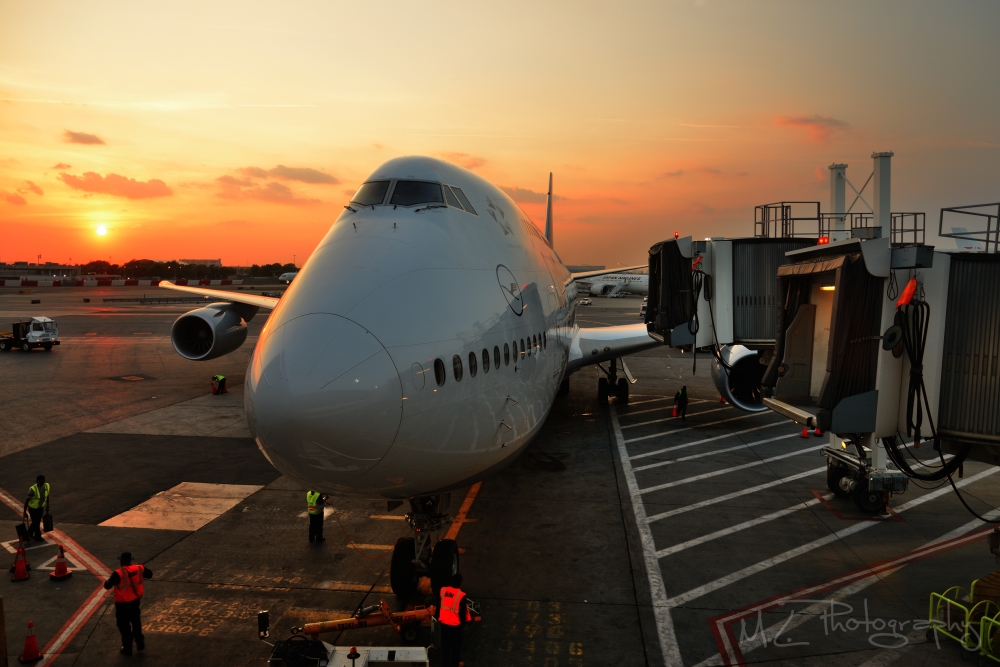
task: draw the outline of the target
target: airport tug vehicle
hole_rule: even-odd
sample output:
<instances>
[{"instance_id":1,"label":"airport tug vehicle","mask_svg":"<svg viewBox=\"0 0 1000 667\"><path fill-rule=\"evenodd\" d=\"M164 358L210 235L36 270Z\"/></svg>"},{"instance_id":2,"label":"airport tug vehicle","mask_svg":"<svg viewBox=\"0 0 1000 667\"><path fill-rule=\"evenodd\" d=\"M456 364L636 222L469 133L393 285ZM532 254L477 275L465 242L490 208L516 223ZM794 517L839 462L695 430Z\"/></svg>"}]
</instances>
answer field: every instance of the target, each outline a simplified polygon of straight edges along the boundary
<instances>
[{"instance_id":1,"label":"airport tug vehicle","mask_svg":"<svg viewBox=\"0 0 1000 667\"><path fill-rule=\"evenodd\" d=\"M60 345L57 325L55 321L47 317L33 317L28 321L19 321L12 324L12 330L0 332L0 351L5 352L17 348L29 353L32 349L42 348L46 351L50 351L54 345Z\"/></svg>"},{"instance_id":2,"label":"airport tug vehicle","mask_svg":"<svg viewBox=\"0 0 1000 667\"><path fill-rule=\"evenodd\" d=\"M678 236L650 248L650 296L645 321L651 336L693 354L696 369L698 352L710 354L713 380L724 400L744 411L772 410L804 425L803 436L829 437L831 443L821 451L827 460L827 486L836 496L849 497L866 513L886 513L891 495L905 493L910 479L937 481L949 478L969 459L1000 465L1000 379L998 375L1000 308L1000 257L998 253L1000 204L942 209L938 235L956 239L956 250L943 250L924 244L924 214L890 212L890 153L874 153L872 211L855 213L845 205L846 164L831 164L831 212L821 214L818 202L781 202L756 207L754 238L695 240ZM930 458L917 458L920 446L929 442ZM851 187L862 202L865 192Z\"/></svg>"}]
</instances>

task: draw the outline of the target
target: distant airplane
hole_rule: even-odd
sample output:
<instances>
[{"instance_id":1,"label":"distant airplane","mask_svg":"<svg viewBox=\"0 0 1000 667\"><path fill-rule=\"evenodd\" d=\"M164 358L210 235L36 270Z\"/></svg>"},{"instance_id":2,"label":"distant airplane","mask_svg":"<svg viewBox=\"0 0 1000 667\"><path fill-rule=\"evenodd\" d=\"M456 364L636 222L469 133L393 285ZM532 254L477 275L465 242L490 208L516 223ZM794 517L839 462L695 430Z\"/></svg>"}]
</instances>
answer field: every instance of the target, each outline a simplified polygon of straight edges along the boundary
<instances>
[{"instance_id":1,"label":"distant airplane","mask_svg":"<svg viewBox=\"0 0 1000 667\"><path fill-rule=\"evenodd\" d=\"M583 278L576 281L585 286L591 295L598 296L609 296L616 295L621 292L644 295L648 295L648 274L614 273L601 275L591 280Z\"/></svg>"},{"instance_id":2,"label":"distant airplane","mask_svg":"<svg viewBox=\"0 0 1000 667\"><path fill-rule=\"evenodd\" d=\"M957 236L954 238L957 248L960 250L976 252L983 252L983 247L979 241L967 237ZM958 235L969 234L968 230L963 227L952 227L952 233Z\"/></svg>"},{"instance_id":3,"label":"distant airplane","mask_svg":"<svg viewBox=\"0 0 1000 667\"><path fill-rule=\"evenodd\" d=\"M218 298L219 302L181 316L170 330L175 351L191 360L207 360L235 350L247 339L246 323L261 307L274 309L259 336L247 370L244 401L249 428L261 451L277 469L317 491L410 500L409 520L417 538L400 539L393 554L390 583L398 595L413 593L418 575L429 574L436 588L458 567L458 550L452 540L432 541L433 532L447 527L449 491L466 487L507 466L539 432L558 394L568 393L568 375L586 366L602 364L597 396L604 401L611 392L626 401L631 377L620 357L658 346L643 324L581 329L576 323L576 280L642 267L628 267L571 274L552 247L551 178L545 236L503 191L470 171L436 159L404 156L383 164L363 183L281 299L160 283L162 287Z\"/></svg>"},{"instance_id":4,"label":"distant airplane","mask_svg":"<svg viewBox=\"0 0 1000 667\"><path fill-rule=\"evenodd\" d=\"M279 276L279 280L289 285L296 276L298 272L288 272L284 273Z\"/></svg>"}]
</instances>

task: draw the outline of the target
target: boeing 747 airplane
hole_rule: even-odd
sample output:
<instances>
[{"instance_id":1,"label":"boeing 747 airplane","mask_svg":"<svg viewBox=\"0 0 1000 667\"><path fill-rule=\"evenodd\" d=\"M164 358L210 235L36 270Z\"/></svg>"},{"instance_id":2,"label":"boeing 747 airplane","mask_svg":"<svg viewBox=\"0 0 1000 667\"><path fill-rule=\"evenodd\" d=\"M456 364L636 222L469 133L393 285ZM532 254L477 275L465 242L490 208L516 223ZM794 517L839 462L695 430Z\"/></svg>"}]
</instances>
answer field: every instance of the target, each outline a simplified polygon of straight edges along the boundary
<instances>
[{"instance_id":1,"label":"boeing 747 airplane","mask_svg":"<svg viewBox=\"0 0 1000 667\"><path fill-rule=\"evenodd\" d=\"M384 163L364 182L282 296L277 298L160 283L162 287L218 298L218 302L183 315L171 327L174 350L189 360L207 360L236 350L247 339L247 322L262 308L272 309L248 364L244 401L249 428L260 450L277 469L317 491L409 500L415 538L401 540L392 556L391 583L397 595L411 595L420 575L430 575L435 591L458 567L458 547L450 540L431 542L433 532L447 526L449 492L480 480L509 464L540 430L558 394L568 391L568 375L587 365L600 364L599 397L627 400L630 374L620 357L659 345L641 324L586 329L576 325L576 280L639 267L571 274L554 250L550 179L545 235L502 190L469 171L430 157L402 157Z\"/></svg>"}]
</instances>

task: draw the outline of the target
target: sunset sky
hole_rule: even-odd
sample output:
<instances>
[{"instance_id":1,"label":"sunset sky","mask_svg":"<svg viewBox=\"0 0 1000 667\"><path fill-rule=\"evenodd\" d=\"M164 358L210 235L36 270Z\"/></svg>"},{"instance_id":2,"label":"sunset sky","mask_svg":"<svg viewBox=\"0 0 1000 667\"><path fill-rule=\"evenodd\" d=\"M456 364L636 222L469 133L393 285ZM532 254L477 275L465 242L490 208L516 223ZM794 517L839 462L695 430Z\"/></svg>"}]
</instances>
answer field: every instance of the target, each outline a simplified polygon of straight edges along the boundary
<instances>
[{"instance_id":1,"label":"sunset sky","mask_svg":"<svg viewBox=\"0 0 1000 667\"><path fill-rule=\"evenodd\" d=\"M362 180L383 160L418 153L451 160L506 188L538 225L544 222L544 193L549 170L555 178L556 248L567 264L642 264L649 245L678 231L697 236L752 235L753 205L786 199L828 201L827 164L846 161L848 178L860 188L870 172L872 151L893 150L893 210L925 211L935 232L939 207L1000 201L1000 2L821 1L491 2L69 2L8 0L0 4L0 261L80 261L220 257L228 264L304 261Z\"/></svg>"}]
</instances>

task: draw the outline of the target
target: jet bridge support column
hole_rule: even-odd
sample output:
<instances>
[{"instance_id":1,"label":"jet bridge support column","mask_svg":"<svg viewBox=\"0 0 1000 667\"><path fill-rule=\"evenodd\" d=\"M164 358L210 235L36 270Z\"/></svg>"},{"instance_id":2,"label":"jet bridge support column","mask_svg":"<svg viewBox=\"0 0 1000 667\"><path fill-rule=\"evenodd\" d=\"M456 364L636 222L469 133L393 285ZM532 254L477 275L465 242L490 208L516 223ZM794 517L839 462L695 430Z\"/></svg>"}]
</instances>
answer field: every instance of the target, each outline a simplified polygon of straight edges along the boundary
<instances>
[{"instance_id":1,"label":"jet bridge support column","mask_svg":"<svg viewBox=\"0 0 1000 667\"><path fill-rule=\"evenodd\" d=\"M845 197L846 173L847 164L836 163L829 166L830 174L830 211L834 214L845 214ZM846 227L846 215L839 215L835 217L834 228L831 232L831 240L838 241L849 238L849 232Z\"/></svg>"}]
</instances>

